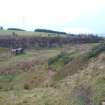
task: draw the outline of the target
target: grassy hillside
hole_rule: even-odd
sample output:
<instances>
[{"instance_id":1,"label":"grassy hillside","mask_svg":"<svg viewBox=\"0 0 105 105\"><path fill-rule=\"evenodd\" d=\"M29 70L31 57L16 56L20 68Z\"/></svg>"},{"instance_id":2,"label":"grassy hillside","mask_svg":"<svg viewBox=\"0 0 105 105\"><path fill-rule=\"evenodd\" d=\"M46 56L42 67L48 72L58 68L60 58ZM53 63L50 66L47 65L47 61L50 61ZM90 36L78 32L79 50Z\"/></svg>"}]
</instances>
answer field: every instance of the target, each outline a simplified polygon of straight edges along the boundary
<instances>
[{"instance_id":1,"label":"grassy hillside","mask_svg":"<svg viewBox=\"0 0 105 105\"><path fill-rule=\"evenodd\" d=\"M10 54L9 49L0 48L0 55L2 59L1 61L0 59L0 105L99 105L104 101L105 97L105 44L77 44L79 45L74 44L76 45L66 45L62 47L41 49L27 49L24 54L14 56Z\"/></svg>"},{"instance_id":2,"label":"grassy hillside","mask_svg":"<svg viewBox=\"0 0 105 105\"><path fill-rule=\"evenodd\" d=\"M54 33L53 34L51 33L41 32L37 32L27 31L23 31L9 30L0 30L0 36L13 36L14 34L20 36L38 36L47 37L45 36L50 37L54 37L59 35ZM58 34L61 36L66 36L63 34Z\"/></svg>"}]
</instances>

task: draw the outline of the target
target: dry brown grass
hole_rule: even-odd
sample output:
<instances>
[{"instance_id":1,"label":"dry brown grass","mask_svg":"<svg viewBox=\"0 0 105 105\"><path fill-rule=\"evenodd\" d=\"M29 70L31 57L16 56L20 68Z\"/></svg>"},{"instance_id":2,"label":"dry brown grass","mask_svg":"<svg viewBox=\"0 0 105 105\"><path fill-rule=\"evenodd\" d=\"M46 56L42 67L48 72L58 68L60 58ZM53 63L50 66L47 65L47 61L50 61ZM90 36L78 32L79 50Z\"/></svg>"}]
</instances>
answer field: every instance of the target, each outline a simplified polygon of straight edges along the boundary
<instances>
[{"instance_id":1,"label":"dry brown grass","mask_svg":"<svg viewBox=\"0 0 105 105\"><path fill-rule=\"evenodd\" d=\"M85 45L81 45L79 49L79 46L80 45L69 46L65 46L65 48L46 49L40 50L28 50L25 55L16 56L10 57L12 58L7 61L3 61L1 66L0 64L0 68L3 67L4 72L7 72L6 68L9 68L8 72L10 72L9 74L4 76L3 73L0 77L0 86L2 86L0 90L0 105L99 105L99 104L105 97L105 93L104 95L105 89L105 55L104 53L99 55L98 57L90 59L89 61L83 61L80 56L79 58L74 60L68 64L61 70L57 72L53 71L53 69L49 69L47 63L48 59L57 55L65 49L66 52L70 52L76 50L76 51L80 51L81 53L82 54L88 51L94 45L86 44L86 48ZM85 49L82 52L81 49Z\"/></svg>"}]
</instances>

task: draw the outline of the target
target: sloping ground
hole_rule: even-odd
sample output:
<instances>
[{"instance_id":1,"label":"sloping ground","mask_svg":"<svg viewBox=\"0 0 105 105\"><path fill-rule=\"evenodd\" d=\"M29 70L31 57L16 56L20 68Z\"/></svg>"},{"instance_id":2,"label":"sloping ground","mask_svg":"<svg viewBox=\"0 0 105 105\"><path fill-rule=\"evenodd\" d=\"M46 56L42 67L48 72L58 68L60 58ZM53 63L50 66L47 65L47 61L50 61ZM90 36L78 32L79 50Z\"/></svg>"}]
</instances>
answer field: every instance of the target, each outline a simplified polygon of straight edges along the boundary
<instances>
[{"instance_id":1,"label":"sloping ground","mask_svg":"<svg viewBox=\"0 0 105 105\"><path fill-rule=\"evenodd\" d=\"M4 90L1 89L0 94L0 105L100 105L105 99L105 54L103 49L100 53L100 51L95 49L94 51L96 51L94 54L89 52L93 51L94 50L83 52L81 50L81 54L84 55L82 59L79 58L74 60L66 65L60 70L57 71L59 72L48 71L50 69L40 66L41 67L39 71L37 69L34 71L21 73L21 75L15 76L14 81L11 82L12 86L14 86L10 89ZM58 49L60 50L53 50L43 51L39 54L42 54L40 59L43 62L42 58L44 58L45 62L40 65L48 63L46 62L50 57L54 57L64 50L62 49ZM87 55L93 54L92 55L92 56L88 58ZM70 50L67 49L67 52L70 52ZM58 76L60 78L54 78ZM98 54L97 51L99 52ZM50 78L48 77L51 76ZM48 83L46 84L43 83ZM24 86L22 85L25 84Z\"/></svg>"},{"instance_id":2,"label":"sloping ground","mask_svg":"<svg viewBox=\"0 0 105 105\"><path fill-rule=\"evenodd\" d=\"M76 51L80 54L84 53L86 48L86 52L93 46L95 45L93 44L84 44L80 46L78 45L74 45L74 47L70 45L66 46L62 48L49 49L33 50L35 49L26 51L24 52L26 53L18 56L9 55L9 59L4 59L4 60L0 62L0 90L7 90L18 89L22 89L26 88L27 89L31 89L35 87L46 87L53 84L49 81L53 79L52 78L56 73L56 71L52 68L48 66L48 59L54 57L58 55L62 52L64 51L68 53L70 53ZM61 63L60 65L62 68L62 73L63 71L63 67L66 65L61 66ZM8 52L7 55L8 57ZM61 69L60 72L61 74ZM58 74L57 76L59 77Z\"/></svg>"},{"instance_id":3,"label":"sloping ground","mask_svg":"<svg viewBox=\"0 0 105 105\"><path fill-rule=\"evenodd\" d=\"M55 87L60 88L62 88L65 93L67 92L69 98L70 104L68 105L101 105L101 102L104 102L105 98L105 55L104 53L100 55L97 58L93 59L88 63L87 67L83 69L84 70L78 72L71 76L68 76L62 80L56 83L55 82Z\"/></svg>"},{"instance_id":4,"label":"sloping ground","mask_svg":"<svg viewBox=\"0 0 105 105\"><path fill-rule=\"evenodd\" d=\"M44 33L43 31L43 33L37 32L27 31L23 31L9 30L0 30L0 36L11 36L15 35L22 36L48 36L48 33Z\"/></svg>"},{"instance_id":5,"label":"sloping ground","mask_svg":"<svg viewBox=\"0 0 105 105\"><path fill-rule=\"evenodd\" d=\"M55 81L57 79L58 80L63 78L69 75L72 75L81 71L82 70L83 70L87 67L89 62L90 62L91 59L96 57L103 52L105 52L105 44L103 43L101 44L95 45L95 46L86 52L82 53L79 53L81 54L75 57L74 58L71 62L68 63L70 64L65 65L63 69L58 71L54 77Z\"/></svg>"},{"instance_id":6,"label":"sloping ground","mask_svg":"<svg viewBox=\"0 0 105 105\"><path fill-rule=\"evenodd\" d=\"M10 91L6 93L2 92L0 94L0 105L70 105L66 103L68 103L68 100L66 100L66 97L65 97L63 92L61 90L52 88L36 88L30 91L22 90L24 91L17 91L13 92L15 91Z\"/></svg>"},{"instance_id":7,"label":"sloping ground","mask_svg":"<svg viewBox=\"0 0 105 105\"><path fill-rule=\"evenodd\" d=\"M27 48L44 48L59 47L64 45L65 44L72 44L72 43L76 44L91 43L101 43L99 42L105 40L103 39L105 38L93 35L77 35L61 34L52 33L40 32L35 32L23 31L9 30L5 31L7 30L1 30L0 33L0 47L11 48L11 47L14 48L20 47Z\"/></svg>"},{"instance_id":8,"label":"sloping ground","mask_svg":"<svg viewBox=\"0 0 105 105\"><path fill-rule=\"evenodd\" d=\"M62 80L58 81L57 82L58 78L55 82L54 87L59 88L61 88L64 93L64 90L66 94L69 98L69 102L70 101L69 105L101 105L101 103L105 101L105 51L105 46L99 45L101 46L99 47L95 47L96 49L94 51L97 51L91 54L93 55L91 59L88 59L88 62L84 60L85 64L82 62L83 65L78 64L77 61L75 65L74 61L74 66L73 65L66 65L69 67L65 68L65 72L61 73L63 75L60 75ZM89 53L90 54L91 51L90 50L88 54L87 52L87 57ZM76 65L79 65L80 66L74 67ZM100 47L103 47L102 50ZM57 74L57 75L59 76L58 72ZM98 52L100 53L95 53L97 52ZM97 55L95 56L94 54L95 54ZM82 70L81 67L81 65L82 66ZM75 73L73 71L74 69ZM85 57L87 58L86 55ZM92 48L92 52L93 50ZM71 67L73 66L73 68ZM98 50L99 49L101 50ZM67 69L69 70L66 70Z\"/></svg>"}]
</instances>

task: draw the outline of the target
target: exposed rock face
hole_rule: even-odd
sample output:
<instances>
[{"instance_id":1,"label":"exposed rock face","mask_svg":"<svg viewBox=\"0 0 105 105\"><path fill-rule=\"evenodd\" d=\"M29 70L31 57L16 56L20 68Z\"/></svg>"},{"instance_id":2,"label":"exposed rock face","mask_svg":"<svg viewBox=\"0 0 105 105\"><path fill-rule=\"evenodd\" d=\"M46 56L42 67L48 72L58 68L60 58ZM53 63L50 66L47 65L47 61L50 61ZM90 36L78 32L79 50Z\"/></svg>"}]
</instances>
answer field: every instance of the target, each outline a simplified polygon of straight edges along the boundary
<instances>
[{"instance_id":1,"label":"exposed rock face","mask_svg":"<svg viewBox=\"0 0 105 105\"><path fill-rule=\"evenodd\" d=\"M4 47L11 48L11 47L14 48L18 47L27 48L36 48L43 47L41 48L47 47L62 46L63 44L74 43L95 43L99 42L103 40L103 38L95 36L90 36L80 35L82 36L78 35L78 36L76 35L72 35L74 36L60 37L44 37L28 36L0 36L0 47Z\"/></svg>"}]
</instances>

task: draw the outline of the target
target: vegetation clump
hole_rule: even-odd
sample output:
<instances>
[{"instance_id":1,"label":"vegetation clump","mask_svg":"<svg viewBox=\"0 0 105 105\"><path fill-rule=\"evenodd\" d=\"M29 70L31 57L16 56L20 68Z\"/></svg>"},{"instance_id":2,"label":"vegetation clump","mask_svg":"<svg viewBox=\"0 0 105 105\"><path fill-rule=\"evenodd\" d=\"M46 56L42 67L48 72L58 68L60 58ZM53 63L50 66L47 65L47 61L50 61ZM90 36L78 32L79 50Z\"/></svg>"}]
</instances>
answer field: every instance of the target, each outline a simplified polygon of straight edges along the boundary
<instances>
[{"instance_id":1,"label":"vegetation clump","mask_svg":"<svg viewBox=\"0 0 105 105\"><path fill-rule=\"evenodd\" d=\"M36 29L35 32L44 32L49 33L62 34L68 34L65 32L56 31L45 29Z\"/></svg>"},{"instance_id":2,"label":"vegetation clump","mask_svg":"<svg viewBox=\"0 0 105 105\"><path fill-rule=\"evenodd\" d=\"M29 84L24 84L24 89L29 90L30 88Z\"/></svg>"},{"instance_id":3,"label":"vegetation clump","mask_svg":"<svg viewBox=\"0 0 105 105\"><path fill-rule=\"evenodd\" d=\"M65 52L61 52L61 53L54 57L48 59L48 66L49 66L56 69L62 69L60 68L65 67L63 66L67 64L75 58L77 54L76 52L69 53Z\"/></svg>"},{"instance_id":4,"label":"vegetation clump","mask_svg":"<svg viewBox=\"0 0 105 105\"><path fill-rule=\"evenodd\" d=\"M92 48L85 56L85 58L90 59L90 58L98 56L98 55L104 51L105 51L105 43L102 43Z\"/></svg>"},{"instance_id":5,"label":"vegetation clump","mask_svg":"<svg viewBox=\"0 0 105 105\"><path fill-rule=\"evenodd\" d=\"M25 30L17 28L9 28L6 30L10 30L19 31L25 31Z\"/></svg>"}]
</instances>

